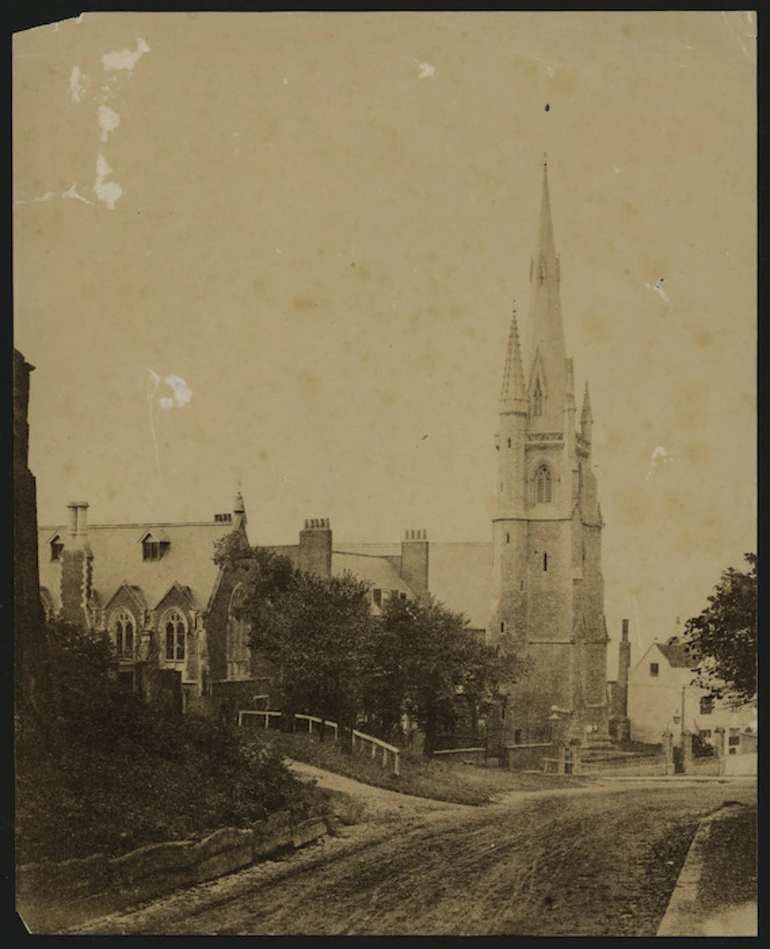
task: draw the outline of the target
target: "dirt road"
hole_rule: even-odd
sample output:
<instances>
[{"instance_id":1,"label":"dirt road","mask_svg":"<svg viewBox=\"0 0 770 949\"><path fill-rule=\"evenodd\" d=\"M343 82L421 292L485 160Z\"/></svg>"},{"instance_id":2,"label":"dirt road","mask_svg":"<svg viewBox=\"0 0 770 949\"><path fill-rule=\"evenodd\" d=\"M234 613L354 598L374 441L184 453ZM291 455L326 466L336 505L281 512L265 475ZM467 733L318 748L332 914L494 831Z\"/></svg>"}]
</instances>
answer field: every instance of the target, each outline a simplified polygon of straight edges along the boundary
<instances>
[{"instance_id":1,"label":"dirt road","mask_svg":"<svg viewBox=\"0 0 770 949\"><path fill-rule=\"evenodd\" d=\"M407 934L500 935L655 935L699 819L728 800L752 802L756 788L745 784L619 784L566 790L507 794L493 805L477 808L431 802L427 807L396 793L385 799L379 791L372 819L292 856L184 891L128 914L106 918L81 929L81 933L383 935Z\"/></svg>"}]
</instances>

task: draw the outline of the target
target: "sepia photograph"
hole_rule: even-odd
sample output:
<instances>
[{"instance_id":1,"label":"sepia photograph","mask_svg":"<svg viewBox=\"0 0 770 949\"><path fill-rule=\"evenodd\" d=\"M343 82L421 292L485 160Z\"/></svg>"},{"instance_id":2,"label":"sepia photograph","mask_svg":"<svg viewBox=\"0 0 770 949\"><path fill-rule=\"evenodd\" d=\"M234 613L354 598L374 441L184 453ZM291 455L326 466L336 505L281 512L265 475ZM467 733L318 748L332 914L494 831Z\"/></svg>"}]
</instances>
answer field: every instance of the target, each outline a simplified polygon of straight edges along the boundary
<instances>
[{"instance_id":1,"label":"sepia photograph","mask_svg":"<svg viewBox=\"0 0 770 949\"><path fill-rule=\"evenodd\" d=\"M12 34L15 907L32 935L757 936L757 16L754 11L675 12L87 12Z\"/></svg>"}]
</instances>

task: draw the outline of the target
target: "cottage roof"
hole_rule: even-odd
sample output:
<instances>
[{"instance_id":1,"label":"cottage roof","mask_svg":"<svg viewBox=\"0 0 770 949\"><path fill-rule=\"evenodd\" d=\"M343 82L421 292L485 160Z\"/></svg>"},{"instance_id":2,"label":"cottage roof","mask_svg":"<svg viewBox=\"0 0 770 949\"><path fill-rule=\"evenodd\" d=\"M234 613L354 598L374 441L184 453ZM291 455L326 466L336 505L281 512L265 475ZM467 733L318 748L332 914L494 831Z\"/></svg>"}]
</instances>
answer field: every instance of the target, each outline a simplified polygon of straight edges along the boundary
<instances>
[{"instance_id":1,"label":"cottage roof","mask_svg":"<svg viewBox=\"0 0 770 949\"><path fill-rule=\"evenodd\" d=\"M689 651L686 645L680 642L674 642L670 641L666 643L656 643L659 650L669 663L672 668L685 668L690 669L697 665L697 662Z\"/></svg>"}]
</instances>

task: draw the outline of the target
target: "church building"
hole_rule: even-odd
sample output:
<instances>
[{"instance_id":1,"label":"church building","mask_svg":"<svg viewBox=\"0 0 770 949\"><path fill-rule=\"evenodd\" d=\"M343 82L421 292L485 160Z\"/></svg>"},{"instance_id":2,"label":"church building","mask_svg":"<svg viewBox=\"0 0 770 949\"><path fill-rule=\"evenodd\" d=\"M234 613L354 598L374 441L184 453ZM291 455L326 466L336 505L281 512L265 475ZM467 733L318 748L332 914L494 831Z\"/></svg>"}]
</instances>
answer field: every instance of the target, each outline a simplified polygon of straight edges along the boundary
<instances>
[{"instance_id":1,"label":"church building","mask_svg":"<svg viewBox=\"0 0 770 949\"><path fill-rule=\"evenodd\" d=\"M567 358L561 309L559 259L555 251L546 166L544 174L537 245L530 266L531 302L526 338L522 347L515 311L508 338L499 406L497 512L492 524L492 543L429 543L425 530L408 529L401 544L346 544L335 541L328 518L306 520L296 545L277 547L258 535L247 539L289 557L295 567L324 577L350 572L369 584L373 612L377 614L389 596L420 597L428 592L452 611L465 613L471 629L491 642L506 640L531 662L530 672L514 688L501 712L500 741L514 743L548 742L556 725L568 736L608 737L606 658L608 638L604 619L601 543L602 519L591 455L592 415L587 385L578 416L571 358ZM46 610L113 638L124 680L147 694L165 690L179 708L234 718L238 710L269 698L269 678L248 651L248 631L234 617L240 591L213 561L214 542L233 530L246 533L246 510L239 492L233 511L188 524L156 523L88 526L86 502L71 502L67 523L39 528L38 543L42 597Z\"/></svg>"}]
</instances>

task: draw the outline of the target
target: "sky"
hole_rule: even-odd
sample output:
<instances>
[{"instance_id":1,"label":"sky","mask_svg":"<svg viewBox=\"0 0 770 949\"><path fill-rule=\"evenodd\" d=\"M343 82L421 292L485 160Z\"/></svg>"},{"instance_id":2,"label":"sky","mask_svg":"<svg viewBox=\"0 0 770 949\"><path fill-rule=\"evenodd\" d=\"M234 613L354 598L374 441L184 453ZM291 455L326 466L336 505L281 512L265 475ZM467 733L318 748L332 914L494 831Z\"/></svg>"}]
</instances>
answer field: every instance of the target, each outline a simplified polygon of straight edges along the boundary
<instances>
[{"instance_id":1,"label":"sky","mask_svg":"<svg viewBox=\"0 0 770 949\"><path fill-rule=\"evenodd\" d=\"M16 345L32 365L30 465L37 479L39 524L62 524L69 500L85 500L92 523L203 520L230 509L241 482L252 543L294 543L305 518L328 517L339 541L398 542L407 528L425 528L433 541L490 541L495 498L497 405L512 307L525 319L546 152L568 353L574 357L576 392L589 380L594 420L593 455L603 516L603 567L608 631L617 641L623 616L630 617L634 654L703 608L722 570L756 548L756 27L753 13L732 12L630 13L400 13L88 14L14 36L14 280Z\"/></svg>"}]
</instances>

